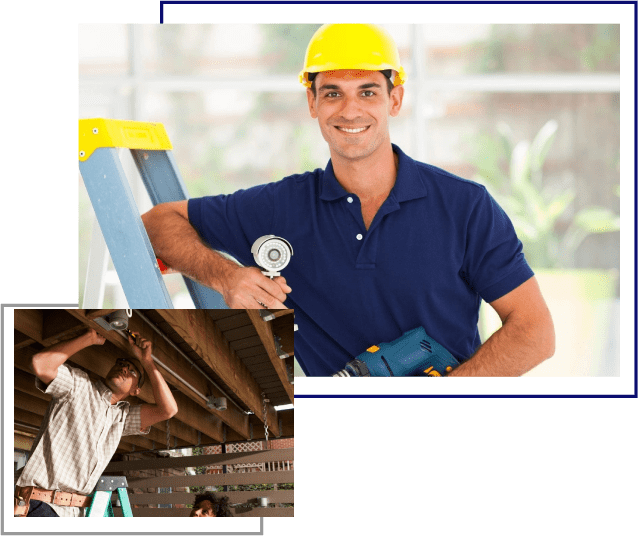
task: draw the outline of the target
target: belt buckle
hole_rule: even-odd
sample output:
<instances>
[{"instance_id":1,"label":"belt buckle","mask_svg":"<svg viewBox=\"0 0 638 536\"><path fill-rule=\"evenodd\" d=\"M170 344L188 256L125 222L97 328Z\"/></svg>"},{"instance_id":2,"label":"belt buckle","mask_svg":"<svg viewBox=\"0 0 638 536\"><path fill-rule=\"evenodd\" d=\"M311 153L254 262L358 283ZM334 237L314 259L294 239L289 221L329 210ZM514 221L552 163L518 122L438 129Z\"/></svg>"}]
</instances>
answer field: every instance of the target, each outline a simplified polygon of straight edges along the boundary
<instances>
[{"instance_id":1,"label":"belt buckle","mask_svg":"<svg viewBox=\"0 0 638 536\"><path fill-rule=\"evenodd\" d=\"M55 501L57 494L59 490L53 490L53 495L51 503L54 504L56 504Z\"/></svg>"}]
</instances>

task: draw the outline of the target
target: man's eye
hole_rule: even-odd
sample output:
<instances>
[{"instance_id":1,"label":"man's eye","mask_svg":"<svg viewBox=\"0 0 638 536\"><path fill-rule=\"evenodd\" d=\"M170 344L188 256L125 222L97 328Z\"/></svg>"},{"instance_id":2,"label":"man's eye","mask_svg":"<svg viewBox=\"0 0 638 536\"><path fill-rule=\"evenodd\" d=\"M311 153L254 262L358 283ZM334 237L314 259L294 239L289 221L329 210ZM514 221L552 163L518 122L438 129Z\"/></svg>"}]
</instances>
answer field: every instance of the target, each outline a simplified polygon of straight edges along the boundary
<instances>
[{"instance_id":1,"label":"man's eye","mask_svg":"<svg viewBox=\"0 0 638 536\"><path fill-rule=\"evenodd\" d=\"M372 91L370 90L366 90L364 91L363 91L362 95L366 97L370 97L375 95L376 94Z\"/></svg>"},{"instance_id":2,"label":"man's eye","mask_svg":"<svg viewBox=\"0 0 638 536\"><path fill-rule=\"evenodd\" d=\"M339 95L338 94L337 92L330 92L325 95L328 98L333 98Z\"/></svg>"}]
</instances>

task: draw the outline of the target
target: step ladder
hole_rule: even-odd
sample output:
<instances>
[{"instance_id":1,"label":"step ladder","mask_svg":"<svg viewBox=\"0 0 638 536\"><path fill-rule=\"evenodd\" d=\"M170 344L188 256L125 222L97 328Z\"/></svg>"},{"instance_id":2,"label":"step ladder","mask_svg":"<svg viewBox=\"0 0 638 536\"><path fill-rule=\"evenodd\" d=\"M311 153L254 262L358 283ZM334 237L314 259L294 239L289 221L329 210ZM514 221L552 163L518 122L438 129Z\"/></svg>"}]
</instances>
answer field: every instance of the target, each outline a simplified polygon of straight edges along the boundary
<instances>
[{"instance_id":1,"label":"step ladder","mask_svg":"<svg viewBox=\"0 0 638 536\"><path fill-rule=\"evenodd\" d=\"M184 200L189 198L171 151L172 145L162 124L97 118L79 120L79 167L97 219L130 308L173 308L173 306L119 157L118 148L129 148L134 161L153 204ZM227 308L220 294L189 279L184 277L187 288L197 308Z\"/></svg>"},{"instance_id":2,"label":"step ladder","mask_svg":"<svg viewBox=\"0 0 638 536\"><path fill-rule=\"evenodd\" d=\"M133 517L132 510L128 497L126 476L109 476L103 475L99 480L93 494L93 499L86 513L86 517L115 517L111 503L112 492L116 490L124 517Z\"/></svg>"}]
</instances>

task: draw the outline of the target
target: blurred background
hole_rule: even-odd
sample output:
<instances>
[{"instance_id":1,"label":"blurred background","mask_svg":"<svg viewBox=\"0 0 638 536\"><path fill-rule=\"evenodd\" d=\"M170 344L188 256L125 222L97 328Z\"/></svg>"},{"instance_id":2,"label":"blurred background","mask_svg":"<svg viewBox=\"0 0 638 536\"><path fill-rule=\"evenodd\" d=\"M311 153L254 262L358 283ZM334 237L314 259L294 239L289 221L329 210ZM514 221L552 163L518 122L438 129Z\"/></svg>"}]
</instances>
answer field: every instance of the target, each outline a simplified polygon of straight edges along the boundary
<instances>
[{"instance_id":1,"label":"blurred background","mask_svg":"<svg viewBox=\"0 0 638 536\"><path fill-rule=\"evenodd\" d=\"M619 240L620 54L618 25L488 25L432 25L384 24L397 42L408 77L402 113L390 123L392 140L413 158L436 165L462 177L483 183L512 219L553 316L557 334L556 356L527 374L534 376L619 376ZM174 155L191 197L227 193L327 165L329 150L307 108L305 92L297 78L309 39L319 25L164 25L79 25L79 118L102 117L163 123L172 142ZM100 307L126 307L126 301L108 256L86 191L80 176L79 239L80 304L98 302ZM141 213L152 207L128 151L122 151L121 157ZM193 307L180 276L164 276L175 308ZM489 306L481 310L480 329L484 339L500 326L498 319Z\"/></svg>"}]
</instances>

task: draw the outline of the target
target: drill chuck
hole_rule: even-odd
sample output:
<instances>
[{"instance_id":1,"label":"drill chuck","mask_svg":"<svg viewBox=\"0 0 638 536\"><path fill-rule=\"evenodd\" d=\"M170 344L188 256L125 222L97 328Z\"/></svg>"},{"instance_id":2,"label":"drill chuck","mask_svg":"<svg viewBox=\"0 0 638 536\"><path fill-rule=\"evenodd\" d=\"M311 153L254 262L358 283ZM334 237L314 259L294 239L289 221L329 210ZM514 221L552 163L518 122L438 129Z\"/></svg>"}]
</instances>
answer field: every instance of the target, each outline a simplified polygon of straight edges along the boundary
<instances>
[{"instance_id":1,"label":"drill chuck","mask_svg":"<svg viewBox=\"0 0 638 536\"><path fill-rule=\"evenodd\" d=\"M358 359L354 359L346 364L346 367L332 376L336 377L371 376L370 372L364 361Z\"/></svg>"}]
</instances>

